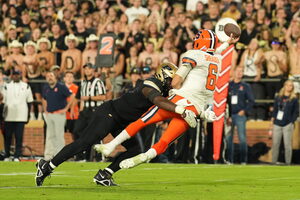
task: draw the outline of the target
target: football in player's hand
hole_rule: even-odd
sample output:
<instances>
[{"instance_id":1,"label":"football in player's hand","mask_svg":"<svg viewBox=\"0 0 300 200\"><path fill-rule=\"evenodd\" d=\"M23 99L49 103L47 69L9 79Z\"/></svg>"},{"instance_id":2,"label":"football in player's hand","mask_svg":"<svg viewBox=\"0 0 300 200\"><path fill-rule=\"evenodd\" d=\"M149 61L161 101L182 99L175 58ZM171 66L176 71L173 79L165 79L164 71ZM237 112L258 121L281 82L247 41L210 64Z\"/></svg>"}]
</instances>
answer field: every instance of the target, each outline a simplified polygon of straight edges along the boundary
<instances>
[{"instance_id":1,"label":"football in player's hand","mask_svg":"<svg viewBox=\"0 0 300 200\"><path fill-rule=\"evenodd\" d=\"M237 38L241 35L241 31L238 25L236 25L232 23L227 23L224 27L224 31L226 34L226 35L230 37L231 34L233 34L233 38Z\"/></svg>"}]
</instances>

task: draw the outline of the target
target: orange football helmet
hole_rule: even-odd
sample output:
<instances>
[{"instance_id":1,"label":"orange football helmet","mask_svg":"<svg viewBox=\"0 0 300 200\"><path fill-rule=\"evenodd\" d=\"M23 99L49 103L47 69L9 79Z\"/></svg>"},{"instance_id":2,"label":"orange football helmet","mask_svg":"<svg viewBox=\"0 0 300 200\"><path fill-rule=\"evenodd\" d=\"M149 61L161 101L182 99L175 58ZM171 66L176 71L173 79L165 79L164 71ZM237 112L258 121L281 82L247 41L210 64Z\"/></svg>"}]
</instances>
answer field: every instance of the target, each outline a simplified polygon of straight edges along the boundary
<instances>
[{"instance_id":1,"label":"orange football helmet","mask_svg":"<svg viewBox=\"0 0 300 200\"><path fill-rule=\"evenodd\" d=\"M213 31L205 29L201 29L195 36L193 40L193 49L197 50L201 50L207 52L213 52L215 51L218 40L217 36L216 35Z\"/></svg>"}]
</instances>

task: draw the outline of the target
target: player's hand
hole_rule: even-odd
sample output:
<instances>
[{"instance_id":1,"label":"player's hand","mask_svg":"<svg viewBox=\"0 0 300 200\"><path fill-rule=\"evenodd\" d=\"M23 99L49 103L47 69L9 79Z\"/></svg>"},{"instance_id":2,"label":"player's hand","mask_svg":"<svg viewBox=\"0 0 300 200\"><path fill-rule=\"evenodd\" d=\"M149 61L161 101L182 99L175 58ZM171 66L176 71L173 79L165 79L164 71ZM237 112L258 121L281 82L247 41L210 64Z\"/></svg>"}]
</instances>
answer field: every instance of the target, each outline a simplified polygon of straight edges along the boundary
<instances>
[{"instance_id":1,"label":"player's hand","mask_svg":"<svg viewBox=\"0 0 300 200\"><path fill-rule=\"evenodd\" d=\"M226 41L230 44L233 44L237 42L238 40L239 42L239 37L235 38L234 39L233 34L231 34L229 39Z\"/></svg>"},{"instance_id":2,"label":"player's hand","mask_svg":"<svg viewBox=\"0 0 300 200\"><path fill-rule=\"evenodd\" d=\"M201 117L205 119L209 122L212 122L216 120L216 116L214 112L213 113L212 108L210 105L203 113L202 115L201 113Z\"/></svg>"},{"instance_id":3,"label":"player's hand","mask_svg":"<svg viewBox=\"0 0 300 200\"><path fill-rule=\"evenodd\" d=\"M183 114L182 113L182 118L188 123L190 127L195 128L197 124L196 116L194 112L190 110L185 110Z\"/></svg>"},{"instance_id":4,"label":"player's hand","mask_svg":"<svg viewBox=\"0 0 300 200\"><path fill-rule=\"evenodd\" d=\"M178 105L177 107L176 105L175 112L179 114L180 114L183 119L188 123L190 127L195 128L197 124L196 117L196 116L194 112L190 110L186 110L184 106L182 106Z\"/></svg>"}]
</instances>

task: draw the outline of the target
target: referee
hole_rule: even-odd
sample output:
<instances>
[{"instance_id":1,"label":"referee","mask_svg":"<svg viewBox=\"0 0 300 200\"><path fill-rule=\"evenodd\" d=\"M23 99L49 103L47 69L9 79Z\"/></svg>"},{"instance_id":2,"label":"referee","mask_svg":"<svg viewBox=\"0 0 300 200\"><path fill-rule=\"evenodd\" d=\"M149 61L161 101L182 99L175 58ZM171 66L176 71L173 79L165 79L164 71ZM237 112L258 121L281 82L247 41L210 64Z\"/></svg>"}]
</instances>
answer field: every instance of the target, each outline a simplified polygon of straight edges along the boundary
<instances>
[{"instance_id":1,"label":"referee","mask_svg":"<svg viewBox=\"0 0 300 200\"><path fill-rule=\"evenodd\" d=\"M96 66L91 64L90 62L83 66L84 75L85 79L81 81L79 89L76 95L76 99L80 101L80 112L79 117L75 124L74 131L74 136L77 138L84 136L79 133L83 133L83 129L87 126L89 122L93 112L95 111L96 107L101 105L106 99L106 89L103 82L98 78L95 77L95 72ZM84 158L82 154L77 156L76 160L80 160L85 159L86 161L90 161L90 157L91 147L85 151Z\"/></svg>"}]
</instances>

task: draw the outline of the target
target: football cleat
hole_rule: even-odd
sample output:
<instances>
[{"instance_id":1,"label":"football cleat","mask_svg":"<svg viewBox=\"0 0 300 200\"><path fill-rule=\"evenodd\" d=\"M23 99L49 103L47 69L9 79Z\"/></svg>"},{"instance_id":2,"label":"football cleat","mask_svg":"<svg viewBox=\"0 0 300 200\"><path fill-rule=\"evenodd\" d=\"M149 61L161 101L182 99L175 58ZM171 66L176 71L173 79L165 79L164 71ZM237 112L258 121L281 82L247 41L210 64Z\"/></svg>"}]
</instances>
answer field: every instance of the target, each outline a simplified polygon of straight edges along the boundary
<instances>
[{"instance_id":1,"label":"football cleat","mask_svg":"<svg viewBox=\"0 0 300 200\"><path fill-rule=\"evenodd\" d=\"M123 160L120 164L120 168L125 169L133 168L134 167L142 163L146 162L150 160L146 154L144 153L142 153L134 157L127 159Z\"/></svg>"},{"instance_id":2,"label":"football cleat","mask_svg":"<svg viewBox=\"0 0 300 200\"><path fill-rule=\"evenodd\" d=\"M41 159L36 163L37 173L35 179L37 187L38 186L42 186L44 179L52 173L52 171L49 165L49 161L43 160L45 159Z\"/></svg>"},{"instance_id":3,"label":"football cleat","mask_svg":"<svg viewBox=\"0 0 300 200\"><path fill-rule=\"evenodd\" d=\"M98 144L94 146L94 148L97 152L102 154L106 157L112 153L114 149L111 144L110 146L108 142L107 144Z\"/></svg>"},{"instance_id":4,"label":"football cleat","mask_svg":"<svg viewBox=\"0 0 300 200\"><path fill-rule=\"evenodd\" d=\"M107 186L117 186L117 184L115 184L112 178L112 175L105 171L100 169L94 177L93 181L98 185Z\"/></svg>"}]
</instances>

